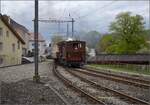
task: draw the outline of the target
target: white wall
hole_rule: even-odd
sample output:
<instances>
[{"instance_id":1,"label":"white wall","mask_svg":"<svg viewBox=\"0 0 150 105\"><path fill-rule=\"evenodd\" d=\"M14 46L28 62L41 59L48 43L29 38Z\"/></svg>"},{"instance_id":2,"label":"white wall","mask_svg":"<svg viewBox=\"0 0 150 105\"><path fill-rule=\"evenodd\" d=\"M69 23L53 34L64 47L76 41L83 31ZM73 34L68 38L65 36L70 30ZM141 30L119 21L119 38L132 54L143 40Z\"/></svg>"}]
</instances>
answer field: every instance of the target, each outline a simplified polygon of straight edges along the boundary
<instances>
[{"instance_id":1,"label":"white wall","mask_svg":"<svg viewBox=\"0 0 150 105\"><path fill-rule=\"evenodd\" d=\"M47 44L44 42L38 42L39 47L38 45L40 52L39 50L39 55L43 55L45 51L46 47L45 45ZM29 49L32 53L32 49L34 49L34 41L29 41Z\"/></svg>"}]
</instances>

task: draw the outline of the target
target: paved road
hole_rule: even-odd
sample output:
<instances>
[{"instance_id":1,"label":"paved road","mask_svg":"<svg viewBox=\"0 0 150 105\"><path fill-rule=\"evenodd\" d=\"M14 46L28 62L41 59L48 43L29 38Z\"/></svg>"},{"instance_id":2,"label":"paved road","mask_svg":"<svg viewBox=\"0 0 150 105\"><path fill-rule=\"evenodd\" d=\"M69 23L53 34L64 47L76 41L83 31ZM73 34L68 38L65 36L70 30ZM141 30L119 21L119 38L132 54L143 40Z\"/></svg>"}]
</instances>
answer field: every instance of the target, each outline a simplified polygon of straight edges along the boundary
<instances>
[{"instance_id":1,"label":"paved road","mask_svg":"<svg viewBox=\"0 0 150 105\"><path fill-rule=\"evenodd\" d=\"M34 72L34 64L26 64L28 65L23 65L10 67L4 68L0 68L0 81L9 82L7 83L12 82L16 82L23 79L29 78L33 78ZM49 62L42 62L44 63L39 63L39 72L40 76L48 76L49 71L50 69L48 65Z\"/></svg>"},{"instance_id":2,"label":"paved road","mask_svg":"<svg viewBox=\"0 0 150 105\"><path fill-rule=\"evenodd\" d=\"M28 65L23 65L10 67L4 68L0 68L0 81L3 81L2 84L0 82L0 105L3 104L12 105L38 105L65 105L65 104L64 100L60 99L60 98L53 89L54 88L49 88L44 84L38 84L32 81L31 79L33 78L34 72L34 64L26 64ZM41 78L42 82L45 83L48 81L50 81L50 71L52 68L52 66L48 63L52 63L52 61L48 61L50 62L44 62L39 64L39 73L41 77L47 77L45 78Z\"/></svg>"}]
</instances>

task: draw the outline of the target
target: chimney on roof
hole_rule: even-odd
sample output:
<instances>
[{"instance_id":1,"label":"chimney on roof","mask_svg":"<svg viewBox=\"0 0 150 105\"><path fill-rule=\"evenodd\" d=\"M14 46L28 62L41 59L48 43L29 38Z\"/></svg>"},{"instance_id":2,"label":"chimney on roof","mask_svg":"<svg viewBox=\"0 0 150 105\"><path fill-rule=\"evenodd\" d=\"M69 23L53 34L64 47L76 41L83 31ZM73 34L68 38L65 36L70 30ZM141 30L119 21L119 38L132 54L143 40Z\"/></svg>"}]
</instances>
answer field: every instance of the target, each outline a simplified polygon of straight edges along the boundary
<instances>
[{"instance_id":1,"label":"chimney on roof","mask_svg":"<svg viewBox=\"0 0 150 105\"><path fill-rule=\"evenodd\" d=\"M10 24L10 16L4 15L3 14L4 19Z\"/></svg>"}]
</instances>

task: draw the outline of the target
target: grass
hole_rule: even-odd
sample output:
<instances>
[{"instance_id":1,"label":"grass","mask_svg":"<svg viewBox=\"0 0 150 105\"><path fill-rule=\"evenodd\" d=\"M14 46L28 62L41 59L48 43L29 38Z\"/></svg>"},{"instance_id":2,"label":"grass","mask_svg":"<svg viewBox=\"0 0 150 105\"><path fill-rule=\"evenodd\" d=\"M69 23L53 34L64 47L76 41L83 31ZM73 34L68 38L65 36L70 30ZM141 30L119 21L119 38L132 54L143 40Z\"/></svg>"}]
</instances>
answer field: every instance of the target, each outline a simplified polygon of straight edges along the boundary
<instances>
[{"instance_id":1,"label":"grass","mask_svg":"<svg viewBox=\"0 0 150 105\"><path fill-rule=\"evenodd\" d=\"M137 74L140 75L138 74L142 75L140 74L145 75L150 75L150 67L149 69L150 65L147 69L142 69L138 67L140 66L134 65L129 64L131 65L103 65L95 64L91 64L87 66L92 67L99 69L103 68L104 69L108 69L112 71L121 72L127 72L131 74Z\"/></svg>"}]
</instances>

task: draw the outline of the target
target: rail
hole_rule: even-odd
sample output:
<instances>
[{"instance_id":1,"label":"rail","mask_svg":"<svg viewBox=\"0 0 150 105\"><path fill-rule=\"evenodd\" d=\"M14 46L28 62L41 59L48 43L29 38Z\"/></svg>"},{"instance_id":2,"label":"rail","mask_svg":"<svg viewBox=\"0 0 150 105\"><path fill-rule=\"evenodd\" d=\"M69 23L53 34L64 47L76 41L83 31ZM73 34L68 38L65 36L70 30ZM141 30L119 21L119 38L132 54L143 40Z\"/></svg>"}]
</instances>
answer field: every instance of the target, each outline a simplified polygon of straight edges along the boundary
<instances>
[{"instance_id":1,"label":"rail","mask_svg":"<svg viewBox=\"0 0 150 105\"><path fill-rule=\"evenodd\" d=\"M73 84L70 80L66 79L64 76L59 73L57 69L53 69L54 74L60 79L67 85L71 86L73 88L77 91L83 94L89 98L99 103L99 104L106 105L105 103L100 100L99 100L95 97L91 95L82 89L81 89Z\"/></svg>"},{"instance_id":2,"label":"rail","mask_svg":"<svg viewBox=\"0 0 150 105\"><path fill-rule=\"evenodd\" d=\"M99 77L105 78L106 79L110 79L114 81L128 83L132 85L138 86L139 87L146 88L150 89L150 81L136 78L124 76L119 75L115 74L109 73L104 72L91 69L87 68L82 68L82 70L77 70L83 73L93 75Z\"/></svg>"},{"instance_id":3,"label":"rail","mask_svg":"<svg viewBox=\"0 0 150 105\"><path fill-rule=\"evenodd\" d=\"M132 102L133 102L137 103L138 101L138 103L144 105L142 104L146 105L150 105L150 103L147 102L142 100L128 95L115 90L105 87L104 87L101 85L95 82L82 77L74 73L70 70L67 70L68 72L77 77L84 81L88 82L94 85L99 88L104 88L102 89L107 90L114 93L114 94L118 94L119 96L129 100Z\"/></svg>"}]
</instances>

